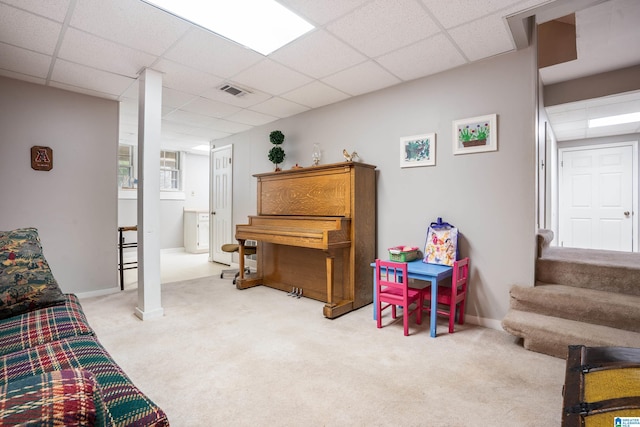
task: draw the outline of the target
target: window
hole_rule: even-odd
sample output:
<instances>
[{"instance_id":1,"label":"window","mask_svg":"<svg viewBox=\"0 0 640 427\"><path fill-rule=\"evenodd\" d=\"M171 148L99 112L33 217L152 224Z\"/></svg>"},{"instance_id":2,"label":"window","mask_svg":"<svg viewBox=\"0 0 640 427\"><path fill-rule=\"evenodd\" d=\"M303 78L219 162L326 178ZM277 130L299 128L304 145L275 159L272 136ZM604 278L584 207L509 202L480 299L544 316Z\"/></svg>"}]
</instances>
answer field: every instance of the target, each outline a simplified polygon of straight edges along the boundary
<instances>
[{"instance_id":1,"label":"window","mask_svg":"<svg viewBox=\"0 0 640 427\"><path fill-rule=\"evenodd\" d=\"M180 153L172 151L161 151L160 156L160 187L161 191L179 191L181 187L180 176Z\"/></svg>"},{"instance_id":2,"label":"window","mask_svg":"<svg viewBox=\"0 0 640 427\"><path fill-rule=\"evenodd\" d=\"M119 145L118 156L118 188L134 188L133 159L133 146L127 145Z\"/></svg>"},{"instance_id":3,"label":"window","mask_svg":"<svg viewBox=\"0 0 640 427\"><path fill-rule=\"evenodd\" d=\"M159 185L161 193L161 198L176 199L176 197L181 197L182 177L182 170L181 153L177 151L169 151L161 150L159 169L160 174ZM137 146L120 144L118 150L118 186L119 190L128 190L137 188ZM124 198L136 198L135 192L127 191L123 191L119 193L119 197Z\"/></svg>"}]
</instances>

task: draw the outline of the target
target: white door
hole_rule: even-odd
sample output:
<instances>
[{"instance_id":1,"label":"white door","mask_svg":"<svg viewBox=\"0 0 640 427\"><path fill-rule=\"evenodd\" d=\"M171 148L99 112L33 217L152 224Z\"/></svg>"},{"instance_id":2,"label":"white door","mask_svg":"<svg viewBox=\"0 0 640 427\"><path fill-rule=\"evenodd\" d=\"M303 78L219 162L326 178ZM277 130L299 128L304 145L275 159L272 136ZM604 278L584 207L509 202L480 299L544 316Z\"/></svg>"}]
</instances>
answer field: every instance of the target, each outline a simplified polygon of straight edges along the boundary
<instances>
[{"instance_id":1,"label":"white door","mask_svg":"<svg viewBox=\"0 0 640 427\"><path fill-rule=\"evenodd\" d=\"M637 246L637 221L634 212L637 205L637 188L634 182L637 148L635 142L613 145L569 148L560 150L560 210L559 245L568 247L628 251L633 251Z\"/></svg>"},{"instance_id":2,"label":"white door","mask_svg":"<svg viewBox=\"0 0 640 427\"><path fill-rule=\"evenodd\" d=\"M231 264L233 254L221 251L222 244L236 243L232 227L232 184L233 172L232 145L228 145L220 148L214 148L211 152L211 181L210 186L211 192L210 197L211 219L210 229L211 233L209 253L212 261L227 264Z\"/></svg>"}]
</instances>

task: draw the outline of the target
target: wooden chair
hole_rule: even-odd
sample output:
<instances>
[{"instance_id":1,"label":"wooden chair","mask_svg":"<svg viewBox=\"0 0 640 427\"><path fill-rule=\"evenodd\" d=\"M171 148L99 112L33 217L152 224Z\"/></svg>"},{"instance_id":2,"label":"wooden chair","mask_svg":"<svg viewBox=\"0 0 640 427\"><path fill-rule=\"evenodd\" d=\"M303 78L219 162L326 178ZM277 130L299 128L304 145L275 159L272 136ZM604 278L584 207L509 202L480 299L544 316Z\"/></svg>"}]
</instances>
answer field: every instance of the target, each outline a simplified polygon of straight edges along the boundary
<instances>
[{"instance_id":1,"label":"wooden chair","mask_svg":"<svg viewBox=\"0 0 640 427\"><path fill-rule=\"evenodd\" d=\"M423 303L421 290L408 287L408 276L406 263L387 261L376 259L376 265L375 269L376 279L376 309L377 329L382 327L381 317L384 309L391 307L393 320L397 317L396 307L401 306L403 310L403 315L404 335L408 337L408 322L409 316L415 312L417 320L417 324L421 324L422 318L422 307ZM409 308L412 303L416 303L413 309Z\"/></svg>"},{"instance_id":2,"label":"wooden chair","mask_svg":"<svg viewBox=\"0 0 640 427\"><path fill-rule=\"evenodd\" d=\"M452 286L438 286L437 302L438 306L437 313L439 315L449 316L449 333L454 333L454 322L456 315L456 308L458 308L458 325L464 324L465 305L468 288L469 257L454 262L452 277ZM423 294L423 300L428 303L423 309L430 313L431 291L431 285L422 290Z\"/></svg>"}]
</instances>

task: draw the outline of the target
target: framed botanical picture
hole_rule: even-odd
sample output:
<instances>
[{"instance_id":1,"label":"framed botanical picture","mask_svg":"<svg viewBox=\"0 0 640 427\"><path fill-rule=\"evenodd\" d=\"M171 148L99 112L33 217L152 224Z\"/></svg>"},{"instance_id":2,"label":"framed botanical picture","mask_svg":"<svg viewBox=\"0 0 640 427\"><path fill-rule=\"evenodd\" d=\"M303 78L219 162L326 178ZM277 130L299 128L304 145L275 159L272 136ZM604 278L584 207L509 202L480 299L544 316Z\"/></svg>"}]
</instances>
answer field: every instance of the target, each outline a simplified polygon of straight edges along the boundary
<instances>
[{"instance_id":1,"label":"framed botanical picture","mask_svg":"<svg viewBox=\"0 0 640 427\"><path fill-rule=\"evenodd\" d=\"M497 151L497 114L487 115L453 121L453 155L492 151Z\"/></svg>"},{"instance_id":2,"label":"framed botanical picture","mask_svg":"<svg viewBox=\"0 0 640 427\"><path fill-rule=\"evenodd\" d=\"M400 167L403 168L407 167L430 166L435 165L435 158L436 142L435 133L426 134L403 137L400 140Z\"/></svg>"}]
</instances>

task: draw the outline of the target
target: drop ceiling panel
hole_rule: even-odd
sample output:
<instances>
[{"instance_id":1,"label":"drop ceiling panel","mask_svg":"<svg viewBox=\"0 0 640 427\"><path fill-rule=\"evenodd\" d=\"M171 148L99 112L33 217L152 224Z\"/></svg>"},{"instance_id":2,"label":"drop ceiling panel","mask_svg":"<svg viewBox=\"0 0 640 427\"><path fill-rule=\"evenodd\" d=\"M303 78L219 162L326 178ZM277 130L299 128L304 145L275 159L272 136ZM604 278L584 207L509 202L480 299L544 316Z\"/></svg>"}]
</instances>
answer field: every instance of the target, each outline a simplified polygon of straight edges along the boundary
<instances>
[{"instance_id":1,"label":"drop ceiling panel","mask_svg":"<svg viewBox=\"0 0 640 427\"><path fill-rule=\"evenodd\" d=\"M47 75L52 58L50 56L19 48L9 45L0 43L0 69L2 69L44 79Z\"/></svg>"},{"instance_id":2,"label":"drop ceiling panel","mask_svg":"<svg viewBox=\"0 0 640 427\"><path fill-rule=\"evenodd\" d=\"M138 91L137 74L143 67L148 66L163 73L163 112L186 122L163 122L163 139L176 145L181 135L187 144L194 139L209 141L241 130L354 96L457 67L471 61L514 50L512 38L505 23L505 17L553 1L547 0L306 0L282 0L283 4L318 26L314 31L265 57L138 0L0 0L0 75L123 102L121 109L123 120L136 120ZM636 0L609 0L577 14L579 60L541 70L542 80L549 85L548 75L561 81L590 74L604 66L611 68L640 64L640 38L640 2ZM577 113L569 109L557 135L574 138L585 131L586 120L574 120ZM219 90L221 84L230 84L249 91L245 96L235 97ZM621 104L634 99L607 99L600 102ZM181 126L174 131L167 130L165 123ZM582 104L583 113L598 104ZM550 111L549 117L552 124L560 120ZM53 63L51 82L45 79ZM623 112L622 104L610 109ZM69 26L65 28L60 24L66 20Z\"/></svg>"},{"instance_id":3,"label":"drop ceiling panel","mask_svg":"<svg viewBox=\"0 0 640 427\"><path fill-rule=\"evenodd\" d=\"M182 110L205 115L210 117L221 118L237 112L241 109L240 108L216 101L201 97L197 97L190 102L181 107Z\"/></svg>"},{"instance_id":4,"label":"drop ceiling panel","mask_svg":"<svg viewBox=\"0 0 640 427\"><path fill-rule=\"evenodd\" d=\"M293 101L299 104L307 106L312 108L316 108L343 100L349 97L348 95L323 83L318 81L315 81L309 84L282 95L283 98Z\"/></svg>"},{"instance_id":5,"label":"drop ceiling panel","mask_svg":"<svg viewBox=\"0 0 640 427\"><path fill-rule=\"evenodd\" d=\"M101 93L119 96L133 83L134 79L94 69L59 59L56 63L51 78L52 81L73 86L77 86Z\"/></svg>"},{"instance_id":6,"label":"drop ceiling panel","mask_svg":"<svg viewBox=\"0 0 640 427\"><path fill-rule=\"evenodd\" d=\"M2 42L19 47L50 55L53 55L63 25L52 21L0 3L0 34L2 38Z\"/></svg>"},{"instance_id":7,"label":"drop ceiling panel","mask_svg":"<svg viewBox=\"0 0 640 427\"><path fill-rule=\"evenodd\" d=\"M416 42L437 33L440 29L417 0L375 0L357 9L327 26L328 30L366 55L371 57L375 57Z\"/></svg>"},{"instance_id":8,"label":"drop ceiling panel","mask_svg":"<svg viewBox=\"0 0 640 427\"><path fill-rule=\"evenodd\" d=\"M3 0L3 2L24 10L31 12L61 23L64 21L70 1L68 0L48 0L44 1L40 0Z\"/></svg>"},{"instance_id":9,"label":"drop ceiling panel","mask_svg":"<svg viewBox=\"0 0 640 427\"><path fill-rule=\"evenodd\" d=\"M366 93L375 91L398 83L402 81L373 61L368 61L355 66L322 79L322 81L345 93L355 96Z\"/></svg>"},{"instance_id":10,"label":"drop ceiling panel","mask_svg":"<svg viewBox=\"0 0 640 427\"><path fill-rule=\"evenodd\" d=\"M263 56L253 51L219 36L209 31L197 27L190 30L188 34L177 43L166 53L165 57L179 63L184 64L196 69L225 78L229 78L261 60Z\"/></svg>"},{"instance_id":11,"label":"drop ceiling panel","mask_svg":"<svg viewBox=\"0 0 640 427\"><path fill-rule=\"evenodd\" d=\"M271 55L272 59L295 70L318 79L343 70L366 60L366 57L327 32L322 30L318 30L280 49Z\"/></svg>"},{"instance_id":12,"label":"drop ceiling panel","mask_svg":"<svg viewBox=\"0 0 640 427\"><path fill-rule=\"evenodd\" d=\"M257 126L269 123L278 119L277 117L253 111L245 109L238 112L227 117L226 119L232 121L253 126Z\"/></svg>"},{"instance_id":13,"label":"drop ceiling panel","mask_svg":"<svg viewBox=\"0 0 640 427\"><path fill-rule=\"evenodd\" d=\"M0 76L15 79L32 83L37 84L43 85L47 84L46 79L40 78L35 77L24 74L18 73L12 71L4 70L0 67Z\"/></svg>"},{"instance_id":14,"label":"drop ceiling panel","mask_svg":"<svg viewBox=\"0 0 640 427\"><path fill-rule=\"evenodd\" d=\"M482 18L495 12L522 2L521 0L488 0L480 1L458 0L449 0L445 1L439 0L421 0L429 9L440 23L447 29ZM521 6L517 8L521 10L526 8ZM539 1L532 3L542 3Z\"/></svg>"},{"instance_id":15,"label":"drop ceiling panel","mask_svg":"<svg viewBox=\"0 0 640 427\"><path fill-rule=\"evenodd\" d=\"M427 74L432 74L464 64L465 60L453 44L442 33L435 36L406 47L378 58L378 62L392 73L406 81L414 79Z\"/></svg>"},{"instance_id":16,"label":"drop ceiling panel","mask_svg":"<svg viewBox=\"0 0 640 427\"><path fill-rule=\"evenodd\" d=\"M250 110L256 111L260 113L281 118L292 116L303 112L309 110L309 108L299 104L278 97L274 97L264 102L251 107Z\"/></svg>"},{"instance_id":17,"label":"drop ceiling panel","mask_svg":"<svg viewBox=\"0 0 640 427\"><path fill-rule=\"evenodd\" d=\"M164 60L160 60L153 68L163 73L163 86L180 91L195 95L199 95L203 92L215 88L225 81L222 78L190 68L172 61Z\"/></svg>"},{"instance_id":18,"label":"drop ceiling panel","mask_svg":"<svg viewBox=\"0 0 640 427\"><path fill-rule=\"evenodd\" d=\"M281 0L280 3L291 10L296 12L300 15L313 23L323 25L343 15L370 0L327 0L323 1L313 0Z\"/></svg>"},{"instance_id":19,"label":"drop ceiling panel","mask_svg":"<svg viewBox=\"0 0 640 427\"><path fill-rule=\"evenodd\" d=\"M250 87L257 87L269 94L278 95L292 90L312 81L311 78L269 59L264 60L235 76L233 80Z\"/></svg>"},{"instance_id":20,"label":"drop ceiling panel","mask_svg":"<svg viewBox=\"0 0 640 427\"><path fill-rule=\"evenodd\" d=\"M69 28L66 32L62 45L59 52L59 57L76 63L118 74L127 76L133 78L137 78L140 70L153 64L157 57L101 38L73 28Z\"/></svg>"},{"instance_id":21,"label":"drop ceiling panel","mask_svg":"<svg viewBox=\"0 0 640 427\"><path fill-rule=\"evenodd\" d=\"M241 89L248 92L241 96L234 96L217 88L211 89L202 93L203 97L217 101L226 103L241 108L247 108L265 101L271 97L271 95L256 90L252 88L248 89L234 82L227 81L223 84L230 84L230 85Z\"/></svg>"},{"instance_id":22,"label":"drop ceiling panel","mask_svg":"<svg viewBox=\"0 0 640 427\"><path fill-rule=\"evenodd\" d=\"M210 127L215 129L221 132L225 132L229 134L233 134L243 132L248 130L252 128L252 126L233 121L222 119L215 119L211 122Z\"/></svg>"},{"instance_id":23,"label":"drop ceiling panel","mask_svg":"<svg viewBox=\"0 0 640 427\"><path fill-rule=\"evenodd\" d=\"M162 87L162 99L163 105L173 108L178 108L183 106L195 99L196 97L195 95L177 90L166 87Z\"/></svg>"},{"instance_id":24,"label":"drop ceiling panel","mask_svg":"<svg viewBox=\"0 0 640 427\"><path fill-rule=\"evenodd\" d=\"M208 127L213 121L212 117L201 114L191 112L180 109L165 113L165 110L163 110L163 120L171 122L180 123L188 125L192 125L198 127Z\"/></svg>"},{"instance_id":25,"label":"drop ceiling panel","mask_svg":"<svg viewBox=\"0 0 640 427\"><path fill-rule=\"evenodd\" d=\"M47 83L49 86L61 89L72 92L79 93L95 97L113 100L118 100L120 96L110 93L97 89L92 89L84 87L85 86L80 87L70 84L63 83L52 80ZM82 82L79 83L82 84Z\"/></svg>"},{"instance_id":26,"label":"drop ceiling panel","mask_svg":"<svg viewBox=\"0 0 640 427\"><path fill-rule=\"evenodd\" d=\"M184 122L173 122L169 120L162 120L162 126L163 138L165 132L172 132L176 134L189 135L198 139L207 141L207 138L211 137L215 139L225 137L230 135L229 133L219 132L209 128L185 124Z\"/></svg>"},{"instance_id":27,"label":"drop ceiling panel","mask_svg":"<svg viewBox=\"0 0 640 427\"><path fill-rule=\"evenodd\" d=\"M470 61L474 61L509 51L514 50L514 44L509 33L507 24L499 14L488 16L456 28L450 30L449 33L455 42L461 49L464 54Z\"/></svg>"},{"instance_id":28,"label":"drop ceiling panel","mask_svg":"<svg viewBox=\"0 0 640 427\"><path fill-rule=\"evenodd\" d=\"M111 0L107 1L91 0L78 0L71 21L71 26L144 52L156 55L161 55L181 37L190 28L189 24L139 0Z\"/></svg>"}]
</instances>

